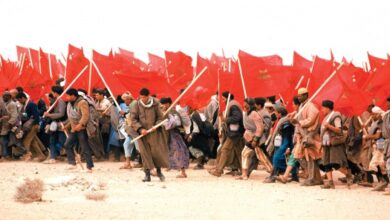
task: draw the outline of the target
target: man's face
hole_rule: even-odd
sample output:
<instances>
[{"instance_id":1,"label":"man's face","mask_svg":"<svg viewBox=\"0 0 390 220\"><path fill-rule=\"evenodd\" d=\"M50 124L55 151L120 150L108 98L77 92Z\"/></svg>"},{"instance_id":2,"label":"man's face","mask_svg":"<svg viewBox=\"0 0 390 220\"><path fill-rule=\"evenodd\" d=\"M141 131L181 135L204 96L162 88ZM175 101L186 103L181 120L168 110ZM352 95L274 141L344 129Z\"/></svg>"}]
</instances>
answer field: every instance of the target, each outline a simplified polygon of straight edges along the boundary
<instances>
[{"instance_id":1,"label":"man's face","mask_svg":"<svg viewBox=\"0 0 390 220\"><path fill-rule=\"evenodd\" d=\"M222 101L223 103L227 103L227 99L223 96L222 97Z\"/></svg>"},{"instance_id":2,"label":"man's face","mask_svg":"<svg viewBox=\"0 0 390 220\"><path fill-rule=\"evenodd\" d=\"M245 112L249 112L250 108L249 104L245 102L244 105L244 110Z\"/></svg>"},{"instance_id":3,"label":"man's face","mask_svg":"<svg viewBox=\"0 0 390 220\"><path fill-rule=\"evenodd\" d=\"M11 100L11 95L9 94L5 94L7 95L3 95L3 101L6 102L7 102Z\"/></svg>"},{"instance_id":4,"label":"man's face","mask_svg":"<svg viewBox=\"0 0 390 220\"><path fill-rule=\"evenodd\" d=\"M132 100L131 98L126 98L124 101L126 105L131 105L129 104L133 101Z\"/></svg>"},{"instance_id":5,"label":"man's face","mask_svg":"<svg viewBox=\"0 0 390 220\"><path fill-rule=\"evenodd\" d=\"M378 113L372 113L372 117L374 121L375 120L376 121L381 119L381 115Z\"/></svg>"},{"instance_id":6,"label":"man's face","mask_svg":"<svg viewBox=\"0 0 390 220\"><path fill-rule=\"evenodd\" d=\"M322 106L321 109L322 113L326 115L330 113L330 109Z\"/></svg>"},{"instance_id":7,"label":"man's face","mask_svg":"<svg viewBox=\"0 0 390 220\"><path fill-rule=\"evenodd\" d=\"M140 97L141 101L145 104L148 102L149 98L149 96L140 95Z\"/></svg>"},{"instance_id":8,"label":"man's face","mask_svg":"<svg viewBox=\"0 0 390 220\"><path fill-rule=\"evenodd\" d=\"M97 93L95 95L95 99L98 101L100 101L104 99L104 98L103 94Z\"/></svg>"},{"instance_id":9,"label":"man's face","mask_svg":"<svg viewBox=\"0 0 390 220\"><path fill-rule=\"evenodd\" d=\"M72 95L67 95L67 100L71 102L74 102L75 101L77 97Z\"/></svg>"},{"instance_id":10,"label":"man's face","mask_svg":"<svg viewBox=\"0 0 390 220\"><path fill-rule=\"evenodd\" d=\"M164 103L166 104L161 104L162 110L165 111L169 108L170 104L168 103Z\"/></svg>"},{"instance_id":11,"label":"man's face","mask_svg":"<svg viewBox=\"0 0 390 220\"><path fill-rule=\"evenodd\" d=\"M17 99L19 103L21 103L23 106L26 102L26 99L24 98L21 98Z\"/></svg>"},{"instance_id":12,"label":"man's face","mask_svg":"<svg viewBox=\"0 0 390 220\"><path fill-rule=\"evenodd\" d=\"M298 95L298 99L301 103L305 102L308 96L308 94L301 94L303 95Z\"/></svg>"},{"instance_id":13,"label":"man's face","mask_svg":"<svg viewBox=\"0 0 390 220\"><path fill-rule=\"evenodd\" d=\"M52 94L54 98L58 98L59 96L60 95L55 92L51 92L51 94Z\"/></svg>"}]
</instances>

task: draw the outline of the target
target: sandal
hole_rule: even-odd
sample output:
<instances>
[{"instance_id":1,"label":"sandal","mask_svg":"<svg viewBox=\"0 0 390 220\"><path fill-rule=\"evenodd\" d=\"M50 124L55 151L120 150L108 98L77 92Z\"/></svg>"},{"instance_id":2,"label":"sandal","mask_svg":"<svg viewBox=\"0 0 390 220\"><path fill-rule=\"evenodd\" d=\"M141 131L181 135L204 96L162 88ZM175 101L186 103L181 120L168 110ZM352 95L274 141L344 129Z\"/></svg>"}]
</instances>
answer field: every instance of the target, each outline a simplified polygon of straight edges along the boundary
<instances>
[{"instance_id":1,"label":"sandal","mask_svg":"<svg viewBox=\"0 0 390 220\"><path fill-rule=\"evenodd\" d=\"M177 178L187 178L187 175L180 174L175 177Z\"/></svg>"},{"instance_id":2,"label":"sandal","mask_svg":"<svg viewBox=\"0 0 390 220\"><path fill-rule=\"evenodd\" d=\"M119 169L132 169L133 167L132 168L131 164L124 164L126 165L122 165Z\"/></svg>"}]
</instances>

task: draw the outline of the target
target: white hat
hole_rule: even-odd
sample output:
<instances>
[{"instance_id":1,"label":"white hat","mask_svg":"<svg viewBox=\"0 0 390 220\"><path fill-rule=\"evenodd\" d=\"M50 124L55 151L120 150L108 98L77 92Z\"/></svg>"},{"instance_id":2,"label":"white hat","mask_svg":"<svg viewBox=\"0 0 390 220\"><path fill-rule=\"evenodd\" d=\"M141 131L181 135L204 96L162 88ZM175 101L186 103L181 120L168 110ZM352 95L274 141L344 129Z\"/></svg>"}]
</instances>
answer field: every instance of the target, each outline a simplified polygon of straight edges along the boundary
<instances>
[{"instance_id":1,"label":"white hat","mask_svg":"<svg viewBox=\"0 0 390 220\"><path fill-rule=\"evenodd\" d=\"M372 109L372 113L377 114L383 114L384 112L380 107L376 106L375 105Z\"/></svg>"},{"instance_id":2,"label":"white hat","mask_svg":"<svg viewBox=\"0 0 390 220\"><path fill-rule=\"evenodd\" d=\"M264 105L265 108L274 108L274 105L270 102L266 102Z\"/></svg>"}]
</instances>

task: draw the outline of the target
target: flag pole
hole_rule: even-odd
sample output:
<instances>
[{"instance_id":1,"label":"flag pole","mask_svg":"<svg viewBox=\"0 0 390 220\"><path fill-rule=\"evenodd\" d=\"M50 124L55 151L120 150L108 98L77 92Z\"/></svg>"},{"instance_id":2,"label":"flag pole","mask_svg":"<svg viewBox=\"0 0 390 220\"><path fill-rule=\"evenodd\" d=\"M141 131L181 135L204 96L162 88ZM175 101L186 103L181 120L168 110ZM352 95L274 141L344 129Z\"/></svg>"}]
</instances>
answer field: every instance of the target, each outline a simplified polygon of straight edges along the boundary
<instances>
[{"instance_id":1,"label":"flag pole","mask_svg":"<svg viewBox=\"0 0 390 220\"><path fill-rule=\"evenodd\" d=\"M89 72L88 85L88 89L87 93L90 97L91 93L91 86L92 72L92 64L90 60Z\"/></svg>"},{"instance_id":2,"label":"flag pole","mask_svg":"<svg viewBox=\"0 0 390 220\"><path fill-rule=\"evenodd\" d=\"M344 64L344 62L341 62L340 64L332 73L321 85L316 91L308 100L305 105L301 108L295 116L296 119L301 113L307 105L307 103L310 103L319 93L324 87L336 74L341 68Z\"/></svg>"},{"instance_id":3,"label":"flag pole","mask_svg":"<svg viewBox=\"0 0 390 220\"><path fill-rule=\"evenodd\" d=\"M192 86L203 74L207 69L207 66L205 66L201 71L191 82L184 91L180 94L167 110L164 112L164 116L177 104L180 100L188 91Z\"/></svg>"},{"instance_id":4,"label":"flag pole","mask_svg":"<svg viewBox=\"0 0 390 220\"><path fill-rule=\"evenodd\" d=\"M247 95L245 83L244 79L241 65L240 59L238 56L238 63L240 75L243 89L244 93L244 97L247 98Z\"/></svg>"},{"instance_id":5,"label":"flag pole","mask_svg":"<svg viewBox=\"0 0 390 220\"><path fill-rule=\"evenodd\" d=\"M52 54L48 53L48 57L49 59L48 60L49 64L49 68L50 78L53 79L52 69L51 64L51 55Z\"/></svg>"},{"instance_id":6,"label":"flag pole","mask_svg":"<svg viewBox=\"0 0 390 220\"><path fill-rule=\"evenodd\" d=\"M21 66L19 72L19 77L22 73L22 71L24 66L25 56L26 56L24 52L22 56Z\"/></svg>"},{"instance_id":7,"label":"flag pole","mask_svg":"<svg viewBox=\"0 0 390 220\"><path fill-rule=\"evenodd\" d=\"M119 111L121 110L120 106L116 99L116 98L112 92L112 91L102 75L100 71L95 62L91 59L90 60L90 61L93 65L99 76L103 82L105 86L111 95L115 104Z\"/></svg>"},{"instance_id":8,"label":"flag pole","mask_svg":"<svg viewBox=\"0 0 390 220\"><path fill-rule=\"evenodd\" d=\"M85 71L87 69L88 65L86 65L81 71L73 80L67 87L68 88L65 88L63 92L55 101L48 109L46 112L50 112L52 110L59 100L66 92L81 76Z\"/></svg>"}]
</instances>

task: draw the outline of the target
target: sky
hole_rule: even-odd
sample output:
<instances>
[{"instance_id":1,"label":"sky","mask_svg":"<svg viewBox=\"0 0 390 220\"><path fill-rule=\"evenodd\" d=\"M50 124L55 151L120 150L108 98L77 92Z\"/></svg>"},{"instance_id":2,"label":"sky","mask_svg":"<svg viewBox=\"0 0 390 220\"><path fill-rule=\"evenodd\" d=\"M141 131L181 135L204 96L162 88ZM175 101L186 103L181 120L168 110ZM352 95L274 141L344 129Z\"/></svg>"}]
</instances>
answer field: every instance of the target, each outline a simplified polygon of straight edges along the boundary
<instances>
[{"instance_id":1,"label":"sky","mask_svg":"<svg viewBox=\"0 0 390 220\"><path fill-rule=\"evenodd\" d=\"M174 51L180 50L195 58L198 51L201 56L208 57L214 52L221 56L223 49L225 56L236 56L239 49L258 56L278 54L282 57L285 64L291 64L293 50L308 58L317 55L324 58L330 58L331 49L338 61L344 56L360 67L367 59L367 51L378 57L385 57L390 51L390 2L385 0L357 0L353 1L331 0L275 0L271 1L255 0L143 0L103 0L0 0L0 54L16 61L16 45L38 49L40 46L44 51L59 55L67 53L68 43L85 49L86 56L91 56L91 48L106 55L112 47L115 51L119 47L134 51L137 57L147 61L147 51L162 56L165 50Z\"/></svg>"}]
</instances>

